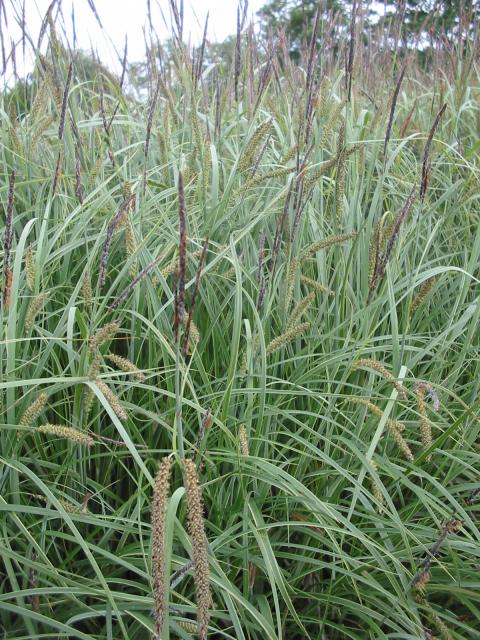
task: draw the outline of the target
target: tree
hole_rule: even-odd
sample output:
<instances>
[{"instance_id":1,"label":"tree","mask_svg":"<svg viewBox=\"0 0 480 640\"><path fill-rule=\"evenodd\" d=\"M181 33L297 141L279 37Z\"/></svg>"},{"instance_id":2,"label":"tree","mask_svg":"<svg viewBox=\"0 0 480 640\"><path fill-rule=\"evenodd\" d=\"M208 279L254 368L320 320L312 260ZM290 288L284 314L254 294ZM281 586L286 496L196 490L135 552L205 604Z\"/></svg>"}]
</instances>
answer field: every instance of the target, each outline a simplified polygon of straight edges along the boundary
<instances>
[{"instance_id":1,"label":"tree","mask_svg":"<svg viewBox=\"0 0 480 640\"><path fill-rule=\"evenodd\" d=\"M318 0L270 0L258 12L263 33L267 34L269 29L276 31L283 29L288 37L290 44L290 54L294 60L299 58L302 45L309 41L317 8L321 11L320 17L319 40L321 40L323 31L323 21L330 19L334 13L345 13L345 4L337 0L326 0L322 2Z\"/></svg>"},{"instance_id":2,"label":"tree","mask_svg":"<svg viewBox=\"0 0 480 640\"><path fill-rule=\"evenodd\" d=\"M445 37L452 38L462 35L465 40L473 32L475 23L480 19L480 0L401 0L381 2L366 0L362 4L364 36L374 27L378 33L378 25L388 38L398 31L404 46L419 46L424 50L428 48L428 43ZM320 40L332 22L333 14L337 14L337 23L346 27L351 11L351 2L340 0L269 0L258 13L264 35L271 29L277 31L282 28L291 42L291 56L298 59L302 44L309 40L316 10L320 7L321 19L319 33Z\"/></svg>"},{"instance_id":3,"label":"tree","mask_svg":"<svg viewBox=\"0 0 480 640\"><path fill-rule=\"evenodd\" d=\"M430 32L433 38L445 35L449 37L456 35L460 26L467 35L475 21L479 19L480 2L476 0L405 0L405 8L404 27L406 36L419 36ZM402 3L397 3L400 7L402 11Z\"/></svg>"}]
</instances>

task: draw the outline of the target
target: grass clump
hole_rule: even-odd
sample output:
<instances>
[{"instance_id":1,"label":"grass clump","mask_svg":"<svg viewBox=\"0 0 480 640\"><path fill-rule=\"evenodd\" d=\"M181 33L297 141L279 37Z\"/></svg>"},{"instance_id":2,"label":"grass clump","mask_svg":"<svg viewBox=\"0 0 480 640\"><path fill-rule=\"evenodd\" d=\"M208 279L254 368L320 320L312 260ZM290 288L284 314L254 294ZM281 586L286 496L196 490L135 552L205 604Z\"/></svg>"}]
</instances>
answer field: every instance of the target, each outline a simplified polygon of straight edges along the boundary
<instances>
[{"instance_id":1,"label":"grass clump","mask_svg":"<svg viewBox=\"0 0 480 640\"><path fill-rule=\"evenodd\" d=\"M354 37L356 22L333 18L325 49L313 37L291 57L282 34L263 41L240 17L233 50L224 56L206 39L198 49L186 45L180 4L172 1L173 37L169 47L151 46L144 67L124 63L118 75L63 41L62 12L52 6L40 34L25 34L25 46L35 46L32 76L3 90L0 128L3 214L1 219L0 460L0 626L4 638L76 638L101 640L143 638L353 639L451 637L457 640L480 635L478 589L480 486L479 350L480 189L478 40L472 38L421 53L384 39Z\"/></svg>"}]
</instances>

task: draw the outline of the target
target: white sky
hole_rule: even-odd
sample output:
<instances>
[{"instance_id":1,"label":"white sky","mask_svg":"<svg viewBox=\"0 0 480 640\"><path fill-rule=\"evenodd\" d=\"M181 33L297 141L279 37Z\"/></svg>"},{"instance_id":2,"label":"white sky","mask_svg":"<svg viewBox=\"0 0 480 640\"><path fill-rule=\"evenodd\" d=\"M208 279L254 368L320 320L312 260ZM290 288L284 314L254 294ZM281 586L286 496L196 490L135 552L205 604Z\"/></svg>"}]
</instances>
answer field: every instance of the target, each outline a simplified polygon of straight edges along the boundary
<instances>
[{"instance_id":1,"label":"white sky","mask_svg":"<svg viewBox=\"0 0 480 640\"><path fill-rule=\"evenodd\" d=\"M93 47L97 51L103 63L114 69L118 68L117 57L112 46L112 41L118 51L123 52L125 34L128 34L128 60L131 62L143 59L145 50L143 28L147 23L147 0L96 0L95 5L103 26L103 31L99 26L87 0L62 0L61 4L66 32L70 42L73 42L72 29L72 6L74 9L78 47L89 50ZM184 0L184 40L196 43L200 40L207 12L209 12L208 39L213 40L222 40L228 35L236 32L236 23L237 0ZM35 43L37 41L42 19L52 0L5 0L8 23L7 29L2 16L2 27L6 42L7 56L11 48L10 40L19 43L21 39L21 31L16 22L15 16L21 17L24 2L27 30ZM150 0L153 26L161 38L166 38L170 34L164 20L170 25L170 0ZM22 75L31 68L31 59L23 60L22 46L18 44L16 54L18 74ZM248 13L251 18L265 4L266 0L249 0ZM12 72L10 65L4 81L8 82Z\"/></svg>"}]
</instances>

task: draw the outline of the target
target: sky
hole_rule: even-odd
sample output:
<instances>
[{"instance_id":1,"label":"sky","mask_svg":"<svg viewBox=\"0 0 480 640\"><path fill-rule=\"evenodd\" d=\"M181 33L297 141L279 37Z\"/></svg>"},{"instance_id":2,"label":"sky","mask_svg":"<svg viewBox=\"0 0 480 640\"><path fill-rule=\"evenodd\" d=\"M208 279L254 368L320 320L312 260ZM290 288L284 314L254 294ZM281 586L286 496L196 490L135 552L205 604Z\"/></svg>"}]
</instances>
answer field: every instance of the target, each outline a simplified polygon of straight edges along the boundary
<instances>
[{"instance_id":1,"label":"sky","mask_svg":"<svg viewBox=\"0 0 480 640\"><path fill-rule=\"evenodd\" d=\"M145 50L143 28L147 23L147 0L96 0L94 4L104 29L99 26L90 6L91 0L61 0L64 28L71 43L73 39L72 18L72 7L74 11L78 47L89 50L93 47L97 51L102 62L112 69L118 69L118 59L114 48L123 53L125 34L128 34L128 58L131 63L143 59ZM184 40L198 43L201 39L207 11L209 15L208 36L210 40L221 40L236 31L236 22L237 0L184 0ZM2 15L2 28L6 40L7 56L10 49L10 41L21 42L21 31L16 21L22 14L22 9L24 5L27 31L36 43L42 20L52 0L4 0L8 23L7 28ZM160 38L168 37L170 30L170 0L150 0L152 23ZM24 60L21 43L16 47L17 68L19 75L23 75L31 69L32 62L27 53ZM248 13L251 17L265 4L266 0L249 0ZM4 80L8 82L13 70L9 64Z\"/></svg>"}]
</instances>

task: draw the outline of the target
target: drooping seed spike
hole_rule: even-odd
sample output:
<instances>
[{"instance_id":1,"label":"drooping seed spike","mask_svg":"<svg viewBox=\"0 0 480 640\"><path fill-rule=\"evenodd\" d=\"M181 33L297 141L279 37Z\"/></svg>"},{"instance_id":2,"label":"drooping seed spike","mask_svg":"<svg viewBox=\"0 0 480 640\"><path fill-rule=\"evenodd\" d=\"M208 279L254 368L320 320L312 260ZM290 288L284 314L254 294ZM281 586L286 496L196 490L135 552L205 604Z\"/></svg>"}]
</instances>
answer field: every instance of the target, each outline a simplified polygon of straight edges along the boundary
<instances>
[{"instance_id":1,"label":"drooping seed spike","mask_svg":"<svg viewBox=\"0 0 480 640\"><path fill-rule=\"evenodd\" d=\"M209 571L207 541L204 527L203 504L200 486L195 463L189 459L185 459L185 482L189 532L192 540L194 567L194 576L196 589L198 634L201 640L206 640L207 638L211 599L209 579Z\"/></svg>"},{"instance_id":2,"label":"drooping seed spike","mask_svg":"<svg viewBox=\"0 0 480 640\"><path fill-rule=\"evenodd\" d=\"M107 400L115 413L120 420L126 421L128 417L123 407L122 406L118 397L110 388L107 384L99 380L95 380L96 384Z\"/></svg>"},{"instance_id":3,"label":"drooping seed spike","mask_svg":"<svg viewBox=\"0 0 480 640\"><path fill-rule=\"evenodd\" d=\"M28 407L23 414L21 419L19 423L20 426L31 426L33 423L40 415L43 411L46 405L48 396L45 392L41 392L38 396Z\"/></svg>"},{"instance_id":4,"label":"drooping seed spike","mask_svg":"<svg viewBox=\"0 0 480 640\"><path fill-rule=\"evenodd\" d=\"M160 639L166 615L166 581L165 546L166 510L170 483L171 465L171 457L165 457L161 462L156 476L153 490L151 523L152 527L151 541L154 606L155 637Z\"/></svg>"},{"instance_id":5,"label":"drooping seed spike","mask_svg":"<svg viewBox=\"0 0 480 640\"><path fill-rule=\"evenodd\" d=\"M268 355L279 349L283 346L288 344L305 333L310 328L311 324L309 322L305 322L294 326L288 330L283 334L275 338L267 345L266 350L266 354Z\"/></svg>"},{"instance_id":6,"label":"drooping seed spike","mask_svg":"<svg viewBox=\"0 0 480 640\"><path fill-rule=\"evenodd\" d=\"M41 433L50 435L54 435L58 437L67 439L74 443L89 446L95 445L95 440L87 434L77 429L63 425L45 424L39 426L36 430Z\"/></svg>"},{"instance_id":7,"label":"drooping seed spike","mask_svg":"<svg viewBox=\"0 0 480 640\"><path fill-rule=\"evenodd\" d=\"M133 375L137 380L142 382L145 380L145 376L142 371L137 368L136 365L126 358L111 353L107 354L106 358L120 369L125 372Z\"/></svg>"},{"instance_id":8,"label":"drooping seed spike","mask_svg":"<svg viewBox=\"0 0 480 640\"><path fill-rule=\"evenodd\" d=\"M361 368L366 368L371 369L377 372L393 386L401 397L406 401L407 396L404 388L384 365L376 360L371 358L366 358L364 359L359 359L353 363L352 368L354 370Z\"/></svg>"},{"instance_id":9,"label":"drooping seed spike","mask_svg":"<svg viewBox=\"0 0 480 640\"><path fill-rule=\"evenodd\" d=\"M239 428L238 436L241 454L246 457L249 456L249 447L248 436L245 425L241 424Z\"/></svg>"}]
</instances>

